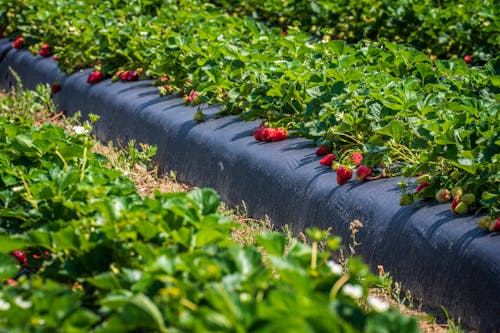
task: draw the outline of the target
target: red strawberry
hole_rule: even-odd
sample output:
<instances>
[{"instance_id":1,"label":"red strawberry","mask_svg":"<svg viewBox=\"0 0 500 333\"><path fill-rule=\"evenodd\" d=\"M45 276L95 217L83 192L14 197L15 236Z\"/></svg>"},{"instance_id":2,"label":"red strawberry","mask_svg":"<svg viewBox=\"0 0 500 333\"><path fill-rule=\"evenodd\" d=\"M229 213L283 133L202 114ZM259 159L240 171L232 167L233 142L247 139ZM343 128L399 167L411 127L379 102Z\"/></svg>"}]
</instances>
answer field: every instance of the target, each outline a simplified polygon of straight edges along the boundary
<instances>
[{"instance_id":1,"label":"red strawberry","mask_svg":"<svg viewBox=\"0 0 500 333\"><path fill-rule=\"evenodd\" d=\"M257 129L258 130L255 130L253 134L255 139L258 141L262 141L263 140L262 137L262 132L264 128L261 124Z\"/></svg>"},{"instance_id":2,"label":"red strawberry","mask_svg":"<svg viewBox=\"0 0 500 333\"><path fill-rule=\"evenodd\" d=\"M276 142L278 141L282 141L286 139L288 134L287 133L285 128L278 128L274 129L274 132L272 136L272 141Z\"/></svg>"},{"instance_id":3,"label":"red strawberry","mask_svg":"<svg viewBox=\"0 0 500 333\"><path fill-rule=\"evenodd\" d=\"M120 74L120 79L123 81L137 81L139 76L138 77L138 73L135 71L126 71Z\"/></svg>"},{"instance_id":4,"label":"red strawberry","mask_svg":"<svg viewBox=\"0 0 500 333\"><path fill-rule=\"evenodd\" d=\"M357 170L355 176L355 180L358 181L363 181L372 174L372 170L367 166L361 165Z\"/></svg>"},{"instance_id":5,"label":"red strawberry","mask_svg":"<svg viewBox=\"0 0 500 333\"><path fill-rule=\"evenodd\" d=\"M7 284L13 287L17 287L18 285L17 281L13 279L10 278L5 281L6 283Z\"/></svg>"},{"instance_id":6,"label":"red strawberry","mask_svg":"<svg viewBox=\"0 0 500 333\"><path fill-rule=\"evenodd\" d=\"M25 266L28 264L28 260L24 251L20 250L15 250L11 252L11 254L21 265Z\"/></svg>"},{"instance_id":7,"label":"red strawberry","mask_svg":"<svg viewBox=\"0 0 500 333\"><path fill-rule=\"evenodd\" d=\"M352 171L344 166L340 166L337 170L336 172L337 178L337 182L339 185L343 185L349 181L351 179L352 175Z\"/></svg>"},{"instance_id":8,"label":"red strawberry","mask_svg":"<svg viewBox=\"0 0 500 333\"><path fill-rule=\"evenodd\" d=\"M192 90L189 94L187 98L186 97L186 102L189 103L193 103L199 96L199 94L194 90Z\"/></svg>"},{"instance_id":9,"label":"red strawberry","mask_svg":"<svg viewBox=\"0 0 500 333\"><path fill-rule=\"evenodd\" d=\"M329 153L329 148L327 146L323 145L322 145L316 150L315 154L318 156L322 156L325 155Z\"/></svg>"},{"instance_id":10,"label":"red strawberry","mask_svg":"<svg viewBox=\"0 0 500 333\"><path fill-rule=\"evenodd\" d=\"M358 152L354 152L349 156L351 160L355 163L356 166L360 166L363 159L363 155L362 154Z\"/></svg>"},{"instance_id":11,"label":"red strawberry","mask_svg":"<svg viewBox=\"0 0 500 333\"><path fill-rule=\"evenodd\" d=\"M458 195L454 197L451 205L450 208L452 212L455 212L455 210L460 201L460 195L459 197Z\"/></svg>"},{"instance_id":12,"label":"red strawberry","mask_svg":"<svg viewBox=\"0 0 500 333\"><path fill-rule=\"evenodd\" d=\"M87 79L87 83L92 84L98 83L104 79L104 75L99 71L94 71L89 75Z\"/></svg>"},{"instance_id":13,"label":"red strawberry","mask_svg":"<svg viewBox=\"0 0 500 333\"><path fill-rule=\"evenodd\" d=\"M50 46L47 44L43 44L40 50L39 51L39 55L43 56L41 57L46 57L50 56L51 52L50 50Z\"/></svg>"},{"instance_id":14,"label":"red strawberry","mask_svg":"<svg viewBox=\"0 0 500 333\"><path fill-rule=\"evenodd\" d=\"M24 44L25 41L23 37L19 37L13 42L12 46L17 49L21 49L24 45Z\"/></svg>"},{"instance_id":15,"label":"red strawberry","mask_svg":"<svg viewBox=\"0 0 500 333\"><path fill-rule=\"evenodd\" d=\"M266 142L270 142L273 140L274 134L275 129L267 127L263 129L261 133L261 137L262 141Z\"/></svg>"},{"instance_id":16,"label":"red strawberry","mask_svg":"<svg viewBox=\"0 0 500 333\"><path fill-rule=\"evenodd\" d=\"M51 86L52 95L53 94L55 94L61 90L61 88L60 84L56 83L53 83Z\"/></svg>"},{"instance_id":17,"label":"red strawberry","mask_svg":"<svg viewBox=\"0 0 500 333\"><path fill-rule=\"evenodd\" d=\"M59 61L60 59L58 56L54 55L53 58L54 61Z\"/></svg>"},{"instance_id":18,"label":"red strawberry","mask_svg":"<svg viewBox=\"0 0 500 333\"><path fill-rule=\"evenodd\" d=\"M3 38L4 30L4 28L0 28L0 38Z\"/></svg>"},{"instance_id":19,"label":"red strawberry","mask_svg":"<svg viewBox=\"0 0 500 333\"><path fill-rule=\"evenodd\" d=\"M468 65L472 60L472 56L469 54L468 54L464 56L463 59Z\"/></svg>"},{"instance_id":20,"label":"red strawberry","mask_svg":"<svg viewBox=\"0 0 500 333\"><path fill-rule=\"evenodd\" d=\"M283 37L286 37L287 35L287 27L282 27L282 29L281 33Z\"/></svg>"},{"instance_id":21,"label":"red strawberry","mask_svg":"<svg viewBox=\"0 0 500 333\"><path fill-rule=\"evenodd\" d=\"M496 221L497 222L492 223L492 226L490 230L496 232L500 232L500 217L498 217Z\"/></svg>"},{"instance_id":22,"label":"red strawberry","mask_svg":"<svg viewBox=\"0 0 500 333\"><path fill-rule=\"evenodd\" d=\"M424 182L420 184L419 184L416 190L416 193L418 193L422 191L424 189L430 185L430 182Z\"/></svg>"},{"instance_id":23,"label":"red strawberry","mask_svg":"<svg viewBox=\"0 0 500 333\"><path fill-rule=\"evenodd\" d=\"M333 161L337 160L336 159L336 156L332 153L325 155L320 161L320 164L330 167L332 166Z\"/></svg>"}]
</instances>

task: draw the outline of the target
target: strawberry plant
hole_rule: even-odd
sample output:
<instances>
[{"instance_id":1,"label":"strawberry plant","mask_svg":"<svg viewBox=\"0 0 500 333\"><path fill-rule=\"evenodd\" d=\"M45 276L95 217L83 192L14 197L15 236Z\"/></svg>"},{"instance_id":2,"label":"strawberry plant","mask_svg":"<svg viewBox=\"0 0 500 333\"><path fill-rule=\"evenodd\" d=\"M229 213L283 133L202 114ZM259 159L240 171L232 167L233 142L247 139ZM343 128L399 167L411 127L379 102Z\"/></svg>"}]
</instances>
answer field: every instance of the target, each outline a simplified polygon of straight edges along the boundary
<instances>
[{"instance_id":1,"label":"strawberry plant","mask_svg":"<svg viewBox=\"0 0 500 333\"><path fill-rule=\"evenodd\" d=\"M249 16L277 27L281 27L286 31L287 26L298 26L302 30L318 36L326 36L332 39L341 39L351 43L364 39L374 40L383 38L395 42L409 44L429 54L440 58L461 57L470 61L486 61L498 55L500 25L498 20L499 9L495 1L434 1L430 0L418 1L408 0L386 1L364 0L355 2L343 0L327 1L323 0L307 1L298 0L288 1L273 0L263 3L258 0L241 1L233 0L211 0L210 2L233 14L241 16Z\"/></svg>"}]
</instances>

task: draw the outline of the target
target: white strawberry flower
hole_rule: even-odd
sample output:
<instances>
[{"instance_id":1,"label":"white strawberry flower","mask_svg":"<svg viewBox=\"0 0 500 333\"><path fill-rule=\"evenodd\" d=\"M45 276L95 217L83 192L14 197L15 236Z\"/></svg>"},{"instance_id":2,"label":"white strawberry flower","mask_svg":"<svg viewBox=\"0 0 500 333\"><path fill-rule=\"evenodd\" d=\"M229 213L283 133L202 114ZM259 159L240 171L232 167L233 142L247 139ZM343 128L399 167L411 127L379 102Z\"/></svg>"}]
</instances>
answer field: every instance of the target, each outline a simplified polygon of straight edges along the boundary
<instances>
[{"instance_id":1,"label":"white strawberry flower","mask_svg":"<svg viewBox=\"0 0 500 333\"><path fill-rule=\"evenodd\" d=\"M19 307L23 309L31 308L32 304L30 301L25 301L20 297L16 297L14 300L15 304Z\"/></svg>"},{"instance_id":2,"label":"white strawberry flower","mask_svg":"<svg viewBox=\"0 0 500 333\"><path fill-rule=\"evenodd\" d=\"M336 275L340 275L343 273L343 269L342 265L341 265L337 263L332 260L328 260L326 264L330 269L332 273Z\"/></svg>"},{"instance_id":3,"label":"white strawberry flower","mask_svg":"<svg viewBox=\"0 0 500 333\"><path fill-rule=\"evenodd\" d=\"M10 306L11 306L10 303L7 302L0 298L0 311L5 311L9 310Z\"/></svg>"},{"instance_id":4,"label":"white strawberry flower","mask_svg":"<svg viewBox=\"0 0 500 333\"><path fill-rule=\"evenodd\" d=\"M88 130L83 126L74 126L73 129L74 133L78 135L83 134L87 134L88 132Z\"/></svg>"},{"instance_id":5,"label":"white strawberry flower","mask_svg":"<svg viewBox=\"0 0 500 333\"><path fill-rule=\"evenodd\" d=\"M378 298L373 296L369 296L367 299L368 304L372 307L374 311L379 312L383 312L388 310L389 308L389 304L386 302Z\"/></svg>"},{"instance_id":6,"label":"white strawberry flower","mask_svg":"<svg viewBox=\"0 0 500 333\"><path fill-rule=\"evenodd\" d=\"M363 295L363 288L359 285L346 284L342 289L343 293L353 298L354 299L358 299L362 297Z\"/></svg>"}]
</instances>

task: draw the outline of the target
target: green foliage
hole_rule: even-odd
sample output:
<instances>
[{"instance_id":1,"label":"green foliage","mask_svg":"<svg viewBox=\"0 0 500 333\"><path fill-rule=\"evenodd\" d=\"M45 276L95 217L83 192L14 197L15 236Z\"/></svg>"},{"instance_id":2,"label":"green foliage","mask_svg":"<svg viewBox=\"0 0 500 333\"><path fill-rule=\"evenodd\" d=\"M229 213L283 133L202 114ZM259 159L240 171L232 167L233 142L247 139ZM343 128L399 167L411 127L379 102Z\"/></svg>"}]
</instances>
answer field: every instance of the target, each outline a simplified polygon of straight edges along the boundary
<instances>
[{"instance_id":1,"label":"green foliage","mask_svg":"<svg viewBox=\"0 0 500 333\"><path fill-rule=\"evenodd\" d=\"M216 5L227 11L243 17L249 16L277 27L290 27L295 26L314 35L344 40L352 44L363 39L376 40L383 38L399 43L412 45L418 49L442 58L462 57L468 54L472 55L475 62L484 62L498 55L500 39L499 5L493 0L483 1L479 0L471 1L399 0L363 0L359 1L337 0L316 0L312 1L300 0L287 1L277 0L266 1L252 0L239 1L233 0L210 0Z\"/></svg>"},{"instance_id":2,"label":"green foliage","mask_svg":"<svg viewBox=\"0 0 500 333\"><path fill-rule=\"evenodd\" d=\"M257 243L269 253L265 258L256 246L239 246L230 238L234 223L219 212L220 197L211 189L199 189L186 193L156 194L152 197L141 198L133 184L117 171L105 168L107 161L101 156L91 152L92 142L86 133L70 135L62 129L49 124L34 125L28 113L16 112L0 118L0 313L0 332L19 333L34 332L272 332L278 330L305 332L377 332L383 329L388 332L418 332L415 319L404 317L393 309L381 312L366 305L366 289L376 281L365 265L355 258L350 259L344 275L330 268L330 252L316 252L317 266L310 268L311 256L317 251L302 243L294 243L285 255L285 236L277 233L262 234ZM15 249L24 251L28 260L23 267L8 253ZM358 295L348 292L349 288L359 290Z\"/></svg>"},{"instance_id":3,"label":"green foliage","mask_svg":"<svg viewBox=\"0 0 500 333\"><path fill-rule=\"evenodd\" d=\"M340 25L353 26L349 20L367 19L371 29L371 16L381 14L380 25L372 31L384 31L382 21L392 22L387 28L387 39L349 44L343 40L318 41L312 34L289 28L285 37L280 28L270 28L248 17L235 17L212 5L194 0L178 1L111 1L27 0L20 7L8 2L9 31L13 37L22 33L33 52L43 43L49 43L58 55L61 68L69 73L83 67L99 67L108 76L122 69L138 69L143 77L152 77L161 92L199 93L196 103L202 102L223 104L226 108L221 114L240 114L243 119L264 119L272 125L285 127L293 133L313 139L317 143L330 145L340 157L354 150L364 152L365 162L380 176L411 176L427 172L436 177L428 192L460 186L480 199L473 212L487 211L495 219L500 213L500 178L499 58L491 45L498 46L498 8L489 1L473 1L462 4L450 1L431 6L428 1L386 1L373 4L369 1L337 5L322 0L306 4L295 1L279 12L282 1L270 1L258 11L251 1L247 7L231 6L233 12L244 13L251 11L259 18L277 10L283 18L308 8L319 15L310 17L329 17L333 11L339 11ZM474 46L474 57L488 62L481 66L470 66L461 59L433 60L426 54L393 41L408 41L418 45L423 40L443 49L444 54L469 52L461 41L482 41L486 38L489 42L481 42L490 52ZM399 31L403 34L415 32L415 41L392 35ZM443 18L451 21L440 25L435 24ZM431 38L438 36L442 43Z\"/></svg>"}]
</instances>

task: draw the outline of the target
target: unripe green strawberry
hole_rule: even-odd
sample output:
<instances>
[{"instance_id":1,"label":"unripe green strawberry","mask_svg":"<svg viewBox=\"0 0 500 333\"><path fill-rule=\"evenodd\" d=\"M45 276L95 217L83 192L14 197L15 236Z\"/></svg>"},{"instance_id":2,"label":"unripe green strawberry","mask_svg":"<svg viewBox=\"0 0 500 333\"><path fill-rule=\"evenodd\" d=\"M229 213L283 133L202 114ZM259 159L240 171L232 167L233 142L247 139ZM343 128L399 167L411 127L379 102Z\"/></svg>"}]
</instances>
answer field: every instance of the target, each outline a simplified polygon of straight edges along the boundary
<instances>
[{"instance_id":1,"label":"unripe green strawberry","mask_svg":"<svg viewBox=\"0 0 500 333\"><path fill-rule=\"evenodd\" d=\"M458 196L459 198L461 197L463 193L463 189L460 187L456 187L451 190L451 196L454 198Z\"/></svg>"},{"instance_id":2,"label":"unripe green strawberry","mask_svg":"<svg viewBox=\"0 0 500 333\"><path fill-rule=\"evenodd\" d=\"M467 194L463 194L460 199L461 201L469 205L473 205L476 201L476 196L472 193L465 193Z\"/></svg>"},{"instance_id":3,"label":"unripe green strawberry","mask_svg":"<svg viewBox=\"0 0 500 333\"><path fill-rule=\"evenodd\" d=\"M477 224L479 228L483 229L488 230L490 225L494 220L494 219L489 216L486 216L478 220Z\"/></svg>"},{"instance_id":4,"label":"unripe green strawberry","mask_svg":"<svg viewBox=\"0 0 500 333\"><path fill-rule=\"evenodd\" d=\"M400 206L406 206L412 204L413 201L411 196L408 194L403 194L400 199Z\"/></svg>"},{"instance_id":5,"label":"unripe green strawberry","mask_svg":"<svg viewBox=\"0 0 500 333\"><path fill-rule=\"evenodd\" d=\"M432 180L432 176L429 174L425 174L420 176L414 181L418 184L427 183L425 182L430 182Z\"/></svg>"},{"instance_id":6,"label":"unripe green strawberry","mask_svg":"<svg viewBox=\"0 0 500 333\"><path fill-rule=\"evenodd\" d=\"M201 110L197 110L194 115L194 120L199 123L204 121L205 117L205 116Z\"/></svg>"},{"instance_id":7,"label":"unripe green strawberry","mask_svg":"<svg viewBox=\"0 0 500 333\"><path fill-rule=\"evenodd\" d=\"M449 190L447 189L441 189L436 193L435 197L437 201L441 203L445 203L449 201L451 198L451 194Z\"/></svg>"},{"instance_id":8,"label":"unripe green strawberry","mask_svg":"<svg viewBox=\"0 0 500 333\"><path fill-rule=\"evenodd\" d=\"M463 202L459 202L455 208L455 213L458 214L467 214L469 210L469 206L465 203Z\"/></svg>"},{"instance_id":9,"label":"unripe green strawberry","mask_svg":"<svg viewBox=\"0 0 500 333\"><path fill-rule=\"evenodd\" d=\"M461 176L461 172L457 170L454 170L450 175L451 178L456 180L460 178Z\"/></svg>"}]
</instances>

